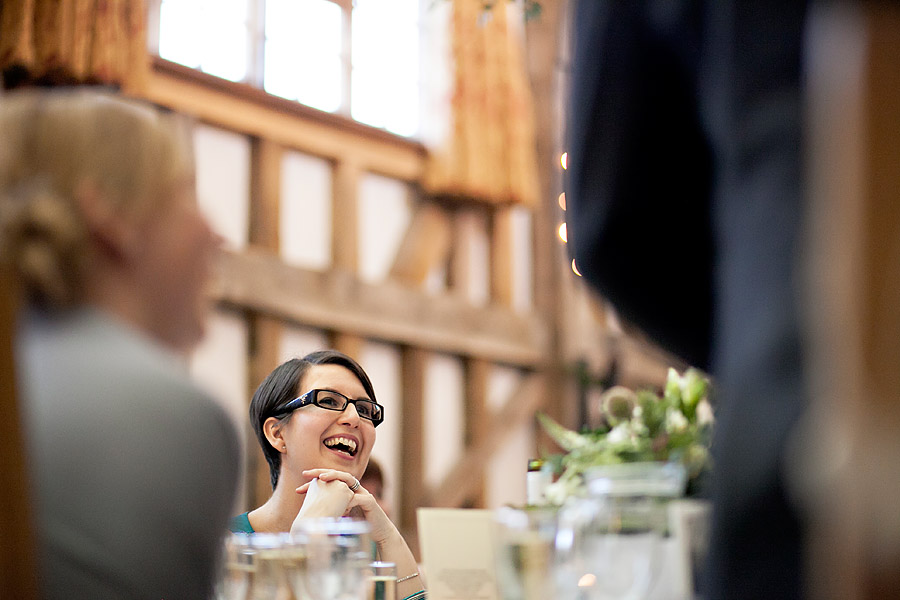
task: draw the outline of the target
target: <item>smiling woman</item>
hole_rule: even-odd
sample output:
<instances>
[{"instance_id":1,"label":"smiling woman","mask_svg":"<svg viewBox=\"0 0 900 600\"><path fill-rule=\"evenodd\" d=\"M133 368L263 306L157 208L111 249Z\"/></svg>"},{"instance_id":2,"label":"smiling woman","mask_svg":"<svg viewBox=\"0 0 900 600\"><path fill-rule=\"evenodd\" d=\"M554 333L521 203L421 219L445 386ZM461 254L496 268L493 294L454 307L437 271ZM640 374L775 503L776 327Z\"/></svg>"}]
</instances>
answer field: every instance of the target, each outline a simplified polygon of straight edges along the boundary
<instances>
[{"instance_id":1,"label":"smiling woman","mask_svg":"<svg viewBox=\"0 0 900 600\"><path fill-rule=\"evenodd\" d=\"M398 594L407 598L422 598L424 593L416 562L404 539L373 496L359 481L366 469L376 437L376 427L385 419L384 408L378 403L369 377L358 363L348 356L333 350L313 352L300 359L292 359L278 366L260 385L252 398L249 411L251 423L269 465L273 494L261 507L231 519L231 530L237 532L288 532L301 527L304 521L320 517L361 516L369 523L379 559L395 563L399 574L407 578L398 584Z\"/></svg>"}]
</instances>

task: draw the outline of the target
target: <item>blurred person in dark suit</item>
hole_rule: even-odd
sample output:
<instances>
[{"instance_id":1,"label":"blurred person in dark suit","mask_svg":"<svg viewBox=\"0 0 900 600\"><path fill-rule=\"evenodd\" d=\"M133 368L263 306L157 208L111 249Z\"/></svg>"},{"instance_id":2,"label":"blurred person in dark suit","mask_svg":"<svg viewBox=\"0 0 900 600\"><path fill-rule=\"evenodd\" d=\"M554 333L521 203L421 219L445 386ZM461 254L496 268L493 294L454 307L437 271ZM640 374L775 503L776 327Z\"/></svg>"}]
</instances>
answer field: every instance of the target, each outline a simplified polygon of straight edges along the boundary
<instances>
[{"instance_id":1,"label":"blurred person in dark suit","mask_svg":"<svg viewBox=\"0 0 900 600\"><path fill-rule=\"evenodd\" d=\"M796 266L802 211L802 48L808 8L805 2L575 0L573 13L574 51L570 85L566 195L569 244L580 273L628 319L669 350L714 374L719 400L714 459L712 535L704 593L709 598L797 598L803 594L805 521L788 496L784 462L786 441L806 406Z\"/></svg>"}]
</instances>

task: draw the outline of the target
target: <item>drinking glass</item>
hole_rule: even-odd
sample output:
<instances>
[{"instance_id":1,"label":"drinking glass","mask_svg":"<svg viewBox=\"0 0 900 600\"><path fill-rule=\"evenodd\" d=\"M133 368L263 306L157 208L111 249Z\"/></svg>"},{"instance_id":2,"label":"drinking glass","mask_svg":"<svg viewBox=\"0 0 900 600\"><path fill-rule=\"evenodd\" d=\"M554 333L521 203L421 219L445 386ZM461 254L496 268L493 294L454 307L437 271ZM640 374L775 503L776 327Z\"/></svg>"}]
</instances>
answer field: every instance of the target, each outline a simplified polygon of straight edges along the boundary
<instances>
[{"instance_id":1,"label":"drinking glass","mask_svg":"<svg viewBox=\"0 0 900 600\"><path fill-rule=\"evenodd\" d=\"M503 507L495 511L495 556L500 597L506 600L543 600L547 598L566 598L566 588L574 588L569 570L567 547L558 544L558 510L554 507L529 507L525 508Z\"/></svg>"},{"instance_id":2,"label":"drinking glass","mask_svg":"<svg viewBox=\"0 0 900 600\"><path fill-rule=\"evenodd\" d=\"M370 562L367 589L367 600L397 600L397 572L395 563L389 562L376 561L371 563Z\"/></svg>"},{"instance_id":3,"label":"drinking glass","mask_svg":"<svg viewBox=\"0 0 900 600\"><path fill-rule=\"evenodd\" d=\"M366 594L367 568L371 558L371 544L369 534L369 525L364 521L359 521L346 518L323 518L304 521L300 526L300 534L305 537L306 559L305 574L301 579L303 583L303 593L313 600L363 600Z\"/></svg>"},{"instance_id":4,"label":"drinking glass","mask_svg":"<svg viewBox=\"0 0 900 600\"><path fill-rule=\"evenodd\" d=\"M271 600L276 599L295 600L290 579L303 561L303 548L294 543L288 534L246 534L241 533L230 535L225 541L225 558L216 596L221 600Z\"/></svg>"}]
</instances>

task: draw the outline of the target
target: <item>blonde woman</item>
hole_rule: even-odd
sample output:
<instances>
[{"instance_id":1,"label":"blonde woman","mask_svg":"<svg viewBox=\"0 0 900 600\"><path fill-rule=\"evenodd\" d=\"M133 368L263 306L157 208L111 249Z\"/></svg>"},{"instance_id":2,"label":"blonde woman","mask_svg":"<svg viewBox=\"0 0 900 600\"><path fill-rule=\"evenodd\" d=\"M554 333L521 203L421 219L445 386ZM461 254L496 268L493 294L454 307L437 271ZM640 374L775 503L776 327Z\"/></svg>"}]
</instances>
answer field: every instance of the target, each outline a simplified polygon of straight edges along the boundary
<instances>
[{"instance_id":1,"label":"blonde woman","mask_svg":"<svg viewBox=\"0 0 900 600\"><path fill-rule=\"evenodd\" d=\"M239 450L235 431L223 410L187 379L178 353L191 347L202 335L202 294L210 257L219 242L199 213L194 196L194 171L187 131L174 117L147 106L98 91L18 91L0 98L0 258L21 283L26 303L17 331L17 354L38 537L42 598L143 599L207 598L215 574L215 560L235 491Z\"/></svg>"}]
</instances>

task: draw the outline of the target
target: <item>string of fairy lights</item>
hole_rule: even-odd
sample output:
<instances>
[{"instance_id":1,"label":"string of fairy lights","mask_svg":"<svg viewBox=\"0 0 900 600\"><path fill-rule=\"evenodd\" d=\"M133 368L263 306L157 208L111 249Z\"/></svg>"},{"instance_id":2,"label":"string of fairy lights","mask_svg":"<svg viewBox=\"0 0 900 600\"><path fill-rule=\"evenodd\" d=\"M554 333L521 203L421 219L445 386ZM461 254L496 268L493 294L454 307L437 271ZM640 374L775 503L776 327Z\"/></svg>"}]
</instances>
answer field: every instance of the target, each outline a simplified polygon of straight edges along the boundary
<instances>
[{"instance_id":1,"label":"string of fairy lights","mask_svg":"<svg viewBox=\"0 0 900 600\"><path fill-rule=\"evenodd\" d=\"M557 230L558 236L563 243L567 243L567 230L566 219L564 218ZM558 197L558 202L565 218L566 202L565 192L561 192ZM567 170L567 161L568 159L567 152L563 152L560 158L560 164L563 170ZM574 257L571 262L571 268L575 275L580 277L582 276L577 268Z\"/></svg>"}]
</instances>

